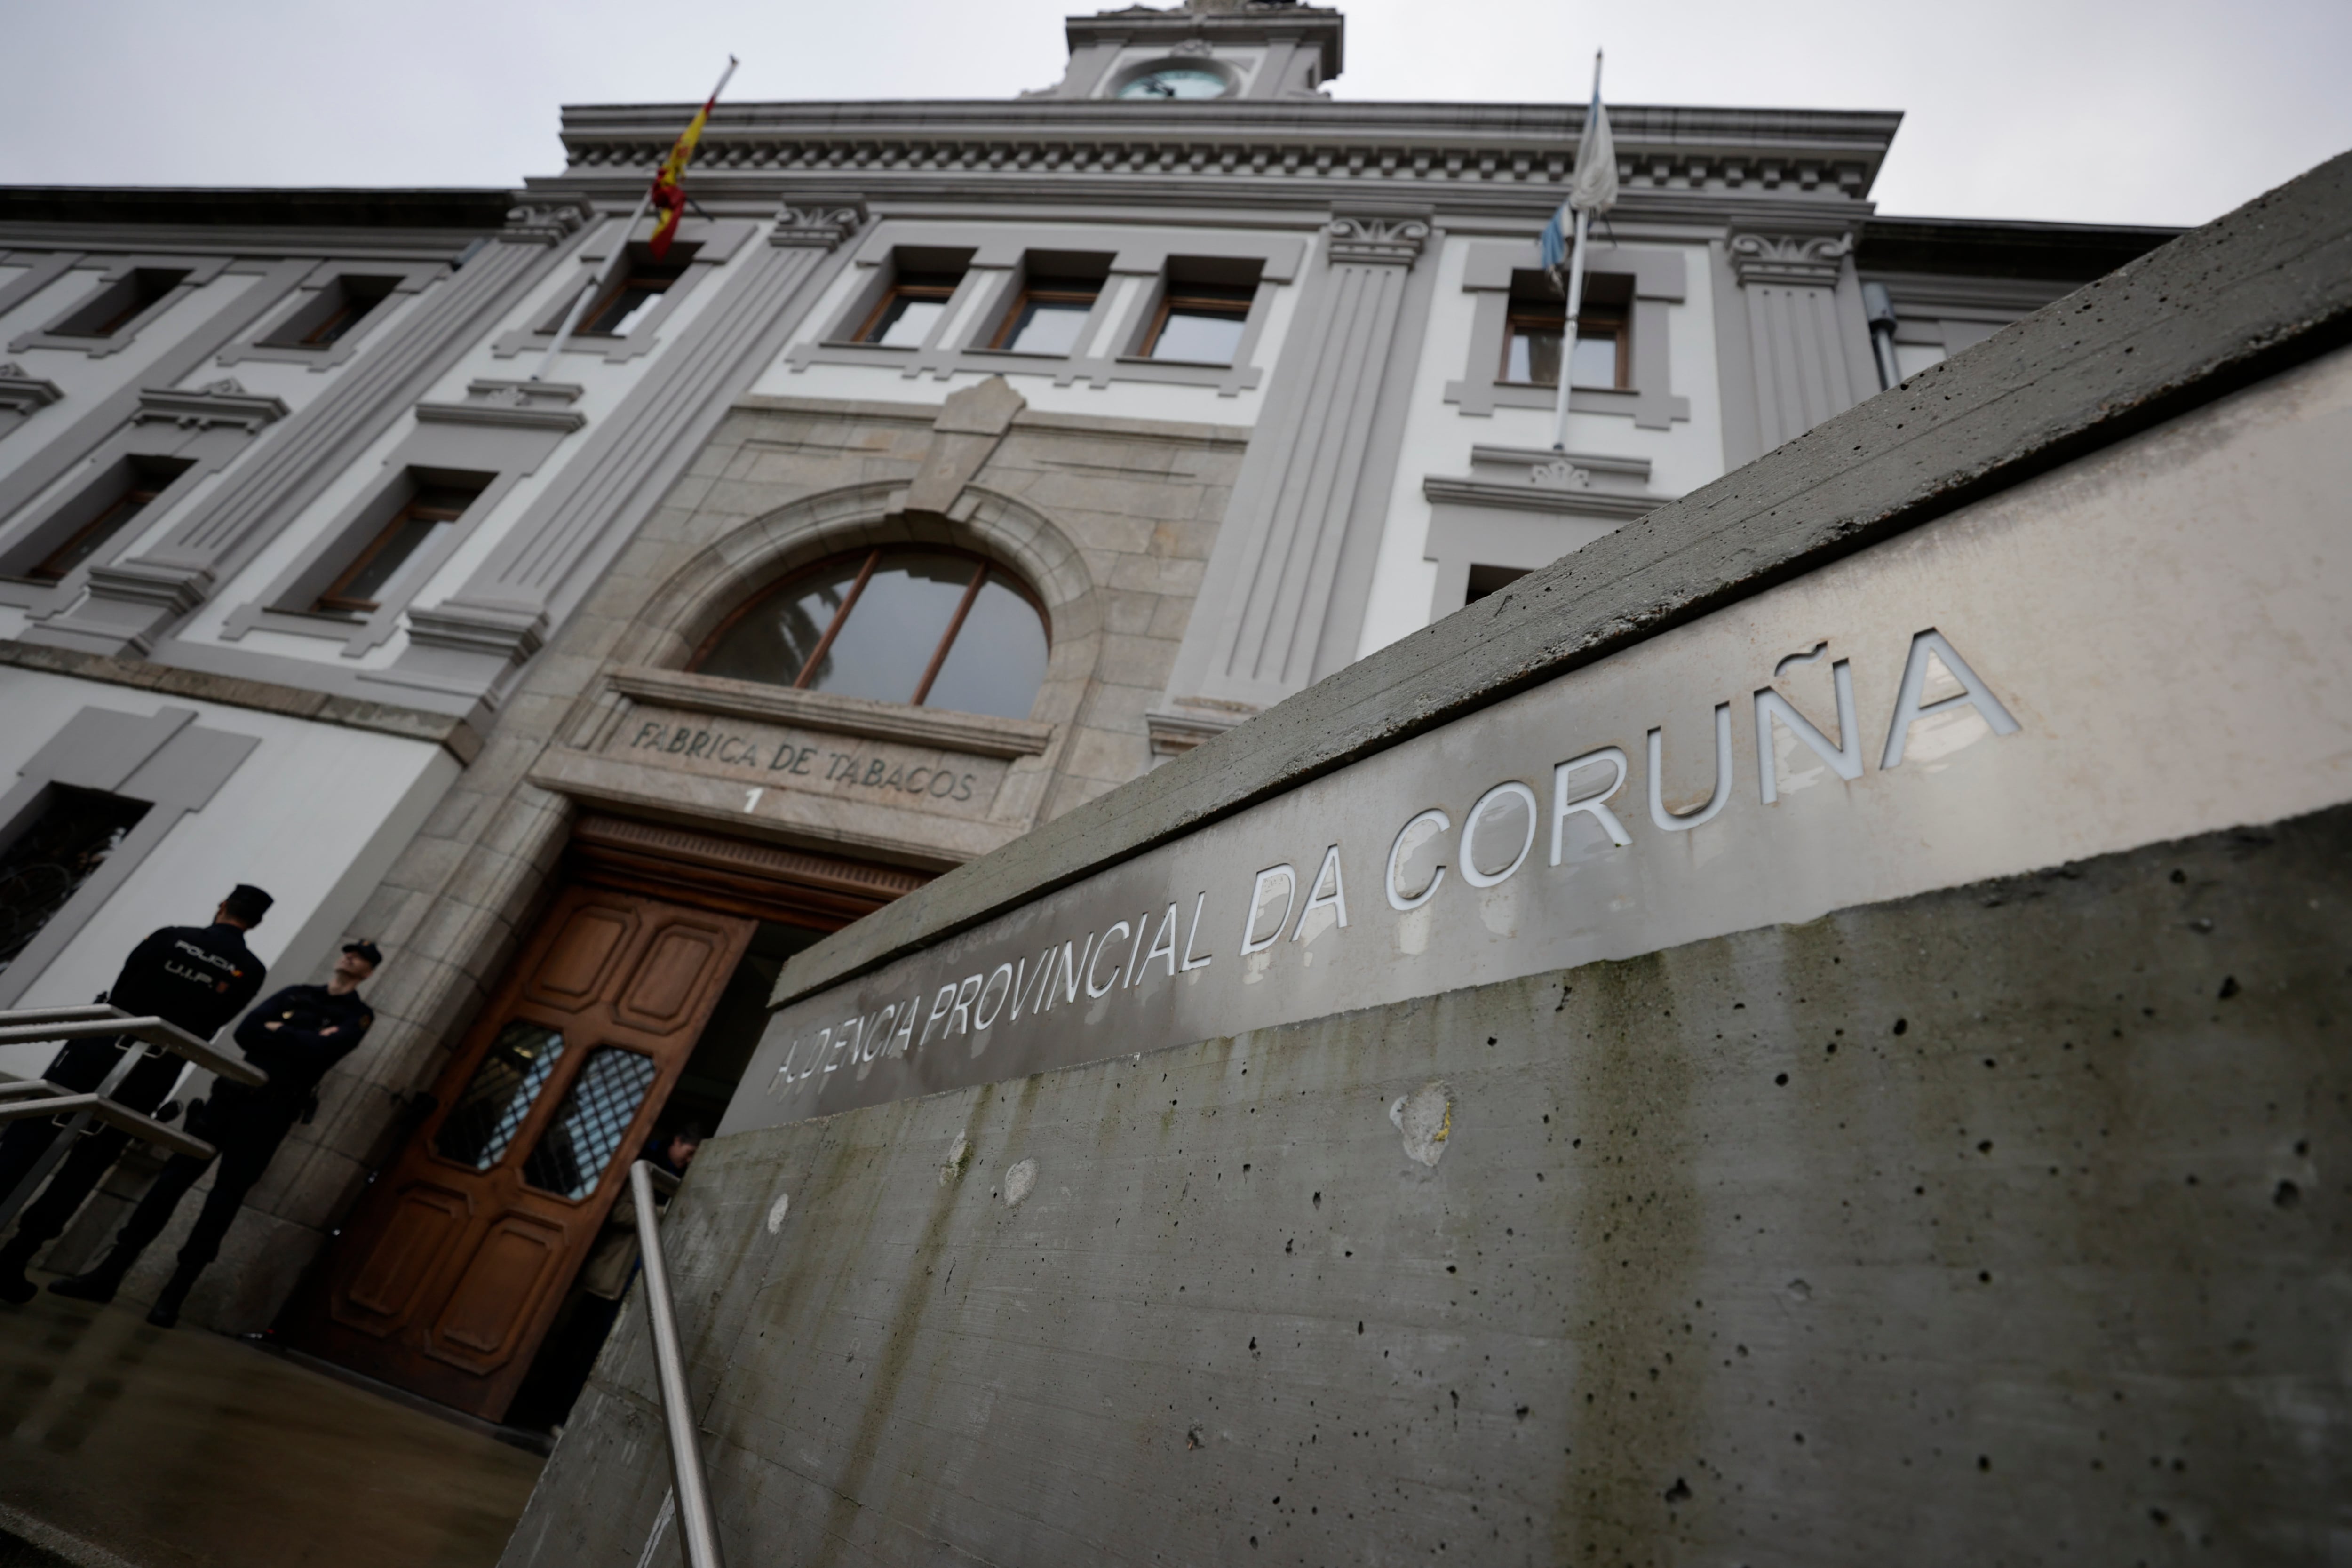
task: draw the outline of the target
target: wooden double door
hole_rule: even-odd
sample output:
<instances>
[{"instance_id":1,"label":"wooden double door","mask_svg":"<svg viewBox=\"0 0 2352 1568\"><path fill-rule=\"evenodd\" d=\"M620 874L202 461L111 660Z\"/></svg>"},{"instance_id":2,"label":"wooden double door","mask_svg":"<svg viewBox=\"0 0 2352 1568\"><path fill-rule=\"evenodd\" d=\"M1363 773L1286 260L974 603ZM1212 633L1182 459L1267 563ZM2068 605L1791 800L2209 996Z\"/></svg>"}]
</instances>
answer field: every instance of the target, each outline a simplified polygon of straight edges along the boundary
<instances>
[{"instance_id":1,"label":"wooden double door","mask_svg":"<svg viewBox=\"0 0 2352 1568\"><path fill-rule=\"evenodd\" d=\"M686 908L621 890L577 886L563 892L467 1038L436 1091L437 1105L392 1166L372 1184L289 1327L290 1342L331 1362L491 1420L502 1419L572 1279L614 1203L757 925L751 918Z\"/></svg>"}]
</instances>

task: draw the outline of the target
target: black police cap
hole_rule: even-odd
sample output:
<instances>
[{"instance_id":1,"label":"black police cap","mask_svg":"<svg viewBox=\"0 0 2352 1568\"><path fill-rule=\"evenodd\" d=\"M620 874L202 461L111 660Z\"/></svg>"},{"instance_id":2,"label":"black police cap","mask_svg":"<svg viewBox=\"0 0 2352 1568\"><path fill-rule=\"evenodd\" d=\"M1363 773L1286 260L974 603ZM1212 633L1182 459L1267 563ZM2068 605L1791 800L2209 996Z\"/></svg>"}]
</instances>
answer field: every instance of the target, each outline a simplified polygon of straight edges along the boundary
<instances>
[{"instance_id":1,"label":"black police cap","mask_svg":"<svg viewBox=\"0 0 2352 1568\"><path fill-rule=\"evenodd\" d=\"M257 923L274 903L273 896L252 885L238 884L223 902L229 914L235 918L251 923Z\"/></svg>"},{"instance_id":2,"label":"black police cap","mask_svg":"<svg viewBox=\"0 0 2352 1568\"><path fill-rule=\"evenodd\" d=\"M343 952L360 956L373 967L381 965L382 954L377 945L372 942L362 939L345 944L341 950Z\"/></svg>"}]
</instances>

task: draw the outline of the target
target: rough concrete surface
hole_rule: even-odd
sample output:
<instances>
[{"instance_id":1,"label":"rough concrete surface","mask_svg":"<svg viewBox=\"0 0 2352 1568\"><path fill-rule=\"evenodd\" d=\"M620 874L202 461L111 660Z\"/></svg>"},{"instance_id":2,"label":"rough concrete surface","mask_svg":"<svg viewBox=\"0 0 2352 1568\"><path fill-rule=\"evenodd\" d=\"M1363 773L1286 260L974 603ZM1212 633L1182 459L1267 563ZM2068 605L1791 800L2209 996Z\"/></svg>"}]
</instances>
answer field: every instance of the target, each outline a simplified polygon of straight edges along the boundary
<instances>
[{"instance_id":1,"label":"rough concrete surface","mask_svg":"<svg viewBox=\"0 0 2352 1568\"><path fill-rule=\"evenodd\" d=\"M804 995L1503 697L1848 554L2342 344L2352 332L2352 153L2347 153L2095 282L1716 481L1413 636L1342 669L1256 719L830 937L789 962L777 1000Z\"/></svg>"},{"instance_id":2,"label":"rough concrete surface","mask_svg":"<svg viewBox=\"0 0 2352 1568\"><path fill-rule=\"evenodd\" d=\"M729 1559L845 1563L2305 1563L2326 1560L2351 1528L2352 1408L2341 1366L2352 1149L2352 975L2342 937L2352 900L2352 806L2263 830L2240 830L1578 969L725 1139L708 1146L666 1228ZM667 1486L639 1307L632 1303L507 1552L509 1565L638 1562ZM1006 1177L1034 1161L1034 1191L1010 1207Z\"/></svg>"}]
</instances>

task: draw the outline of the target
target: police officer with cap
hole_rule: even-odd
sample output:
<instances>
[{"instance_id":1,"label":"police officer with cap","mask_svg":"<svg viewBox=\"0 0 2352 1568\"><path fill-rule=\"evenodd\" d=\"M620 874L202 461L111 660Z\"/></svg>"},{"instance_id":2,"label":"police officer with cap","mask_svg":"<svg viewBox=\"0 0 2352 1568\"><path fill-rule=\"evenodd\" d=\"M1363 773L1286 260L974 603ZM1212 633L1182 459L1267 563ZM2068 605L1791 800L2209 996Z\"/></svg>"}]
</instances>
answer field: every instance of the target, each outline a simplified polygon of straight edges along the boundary
<instances>
[{"instance_id":1,"label":"police officer with cap","mask_svg":"<svg viewBox=\"0 0 2352 1568\"><path fill-rule=\"evenodd\" d=\"M265 982L266 966L247 950L244 934L260 922L274 900L258 888L239 884L219 906L210 927L163 928L138 943L104 999L135 1016L160 1017L206 1041L247 1007ZM130 1141L127 1132L101 1127L81 1136L54 1173L44 1192L23 1210L16 1235L0 1250L0 1302L21 1306L36 1294L24 1270L42 1247L60 1233ZM117 1037L67 1044L45 1071L47 1080L76 1093L96 1090L127 1049L147 1051L144 1044ZM14 1192L61 1131L52 1119L15 1121L0 1136L0 1199ZM152 1114L187 1066L178 1056L156 1050L135 1064L110 1098L142 1114Z\"/></svg>"},{"instance_id":2,"label":"police officer with cap","mask_svg":"<svg viewBox=\"0 0 2352 1568\"><path fill-rule=\"evenodd\" d=\"M315 1103L315 1091L326 1071L357 1047L374 1019L356 991L382 962L377 945L362 939L345 945L326 985L292 985L271 995L240 1022L234 1037L247 1059L268 1073L268 1083L257 1089L222 1080L190 1118L190 1131L215 1145L221 1165L171 1278L147 1318L151 1325L172 1327L200 1273L214 1258L247 1192L259 1180L286 1135ZM51 1291L77 1300L109 1302L142 1249L163 1231L177 1204L212 1162L179 1153L169 1161L123 1226L108 1255L86 1274L51 1283Z\"/></svg>"}]
</instances>

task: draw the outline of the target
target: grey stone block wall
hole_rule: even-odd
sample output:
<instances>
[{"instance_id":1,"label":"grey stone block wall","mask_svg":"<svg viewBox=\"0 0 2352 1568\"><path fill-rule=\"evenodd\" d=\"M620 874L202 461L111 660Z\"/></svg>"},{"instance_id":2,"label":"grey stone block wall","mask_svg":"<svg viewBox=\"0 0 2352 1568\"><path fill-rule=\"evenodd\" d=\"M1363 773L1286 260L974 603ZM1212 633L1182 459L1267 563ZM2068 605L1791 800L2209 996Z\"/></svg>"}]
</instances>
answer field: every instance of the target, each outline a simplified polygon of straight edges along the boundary
<instances>
[{"instance_id":1,"label":"grey stone block wall","mask_svg":"<svg viewBox=\"0 0 2352 1568\"><path fill-rule=\"evenodd\" d=\"M2352 807L1525 980L739 1136L708 1148L666 1230L728 1555L804 1563L1602 1562L2319 1562L2336 1541L2352 1414L2339 1367L2352 1112L2341 912L2352 898ZM503 1561L523 1564L637 1562L667 1484L639 1304L633 1300Z\"/></svg>"},{"instance_id":2,"label":"grey stone block wall","mask_svg":"<svg viewBox=\"0 0 2352 1568\"><path fill-rule=\"evenodd\" d=\"M782 510L860 488L902 486L915 477L933 442L933 407L748 399L730 414L598 584L484 727L479 752L352 923L382 944L387 962L368 992L379 1020L366 1045L327 1079L317 1121L295 1130L225 1246L226 1265L211 1271L189 1307L194 1319L236 1332L267 1326L373 1170L394 1154L414 1095L431 1089L549 897L574 812L569 800L530 783L530 770L614 663L682 664L690 652L659 617L673 611L664 594L694 560ZM1138 421L1019 414L971 482L975 489L1029 506L1076 556L1069 617L1098 645L1044 784L1039 820L1063 813L1147 771L1150 753L1142 713L1163 688L1246 440L1246 431ZM162 1286L194 1202L125 1285L127 1297L145 1300ZM759 585L748 580L713 588L713 618Z\"/></svg>"}]
</instances>

